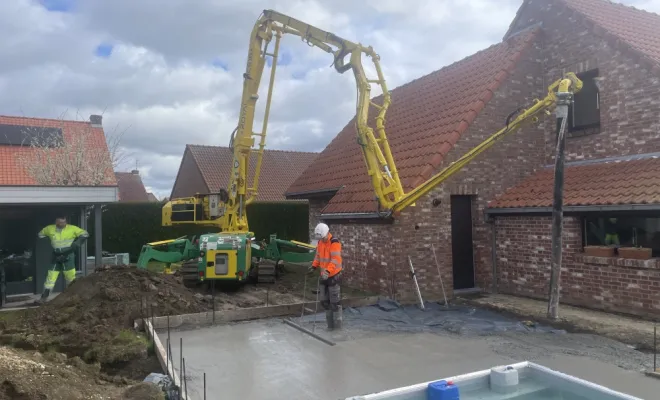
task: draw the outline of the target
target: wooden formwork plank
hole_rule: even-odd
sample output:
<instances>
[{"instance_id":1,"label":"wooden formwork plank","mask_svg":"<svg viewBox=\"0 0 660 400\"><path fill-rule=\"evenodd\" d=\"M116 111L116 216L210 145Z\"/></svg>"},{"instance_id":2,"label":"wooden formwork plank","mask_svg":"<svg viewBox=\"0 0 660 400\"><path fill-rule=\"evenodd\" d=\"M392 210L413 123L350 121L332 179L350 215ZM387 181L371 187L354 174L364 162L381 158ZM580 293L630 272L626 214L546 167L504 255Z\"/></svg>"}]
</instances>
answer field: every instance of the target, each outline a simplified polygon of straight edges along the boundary
<instances>
[{"instance_id":1,"label":"wooden formwork plank","mask_svg":"<svg viewBox=\"0 0 660 400\"><path fill-rule=\"evenodd\" d=\"M148 337L153 340L155 353L163 371L167 371L167 375L169 375L173 381L174 385L179 388L179 397L183 400L188 400L181 384L181 379L178 373L174 367L174 361L168 358L166 349L152 325L150 319L145 319L143 325Z\"/></svg>"},{"instance_id":2,"label":"wooden formwork plank","mask_svg":"<svg viewBox=\"0 0 660 400\"><path fill-rule=\"evenodd\" d=\"M297 303L227 310L215 311L215 319L212 311L200 313L176 315L169 316L169 328L176 328L187 325L209 325L214 323L218 324L257 319L288 316L300 314L304 309L308 314L310 310L322 310L322 306L315 301ZM379 296L369 296L367 297L362 297L342 299L342 304L344 308L349 307L361 307L377 304ZM153 319L153 327L157 330L168 328L168 317L166 316L149 318L149 324ZM146 320L135 320L135 325L136 329L142 329Z\"/></svg>"}]
</instances>

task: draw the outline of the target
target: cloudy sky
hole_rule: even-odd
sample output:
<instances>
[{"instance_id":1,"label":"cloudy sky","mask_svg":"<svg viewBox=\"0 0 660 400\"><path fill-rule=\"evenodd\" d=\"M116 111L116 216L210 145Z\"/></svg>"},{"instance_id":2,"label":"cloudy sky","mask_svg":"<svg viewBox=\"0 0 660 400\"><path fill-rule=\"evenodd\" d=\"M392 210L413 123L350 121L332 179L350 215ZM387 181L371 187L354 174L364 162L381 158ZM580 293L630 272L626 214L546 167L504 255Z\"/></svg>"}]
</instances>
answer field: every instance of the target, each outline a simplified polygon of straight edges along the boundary
<instances>
[{"instance_id":1,"label":"cloudy sky","mask_svg":"<svg viewBox=\"0 0 660 400\"><path fill-rule=\"evenodd\" d=\"M262 9L271 8L351 40L373 45L379 54L389 87L393 88L500 41L522 0L99 0L0 0L0 114L75 119L87 118L92 113L103 113L105 131L110 135L124 131L122 142L129 157L122 170L130 170L137 164L146 185L160 197L168 196L186 143L226 146L236 123L250 32ZM275 85L267 147L275 149L321 151L354 114L355 90L352 74L338 74L330 65L332 61L329 55L291 36L283 38ZM622 0L627 4L660 13L660 0Z\"/></svg>"}]
</instances>

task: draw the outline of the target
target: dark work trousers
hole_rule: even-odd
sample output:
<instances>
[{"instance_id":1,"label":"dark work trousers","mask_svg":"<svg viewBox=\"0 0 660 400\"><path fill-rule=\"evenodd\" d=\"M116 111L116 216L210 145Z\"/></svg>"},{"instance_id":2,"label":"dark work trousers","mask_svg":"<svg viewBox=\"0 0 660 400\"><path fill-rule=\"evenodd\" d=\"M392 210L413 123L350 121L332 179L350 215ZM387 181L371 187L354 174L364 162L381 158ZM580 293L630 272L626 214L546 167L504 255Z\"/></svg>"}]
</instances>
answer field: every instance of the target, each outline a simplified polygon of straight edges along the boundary
<instances>
[{"instance_id":1,"label":"dark work trousers","mask_svg":"<svg viewBox=\"0 0 660 400\"><path fill-rule=\"evenodd\" d=\"M331 277L326 280L320 280L320 286L319 299L321 303L325 310L330 310L337 311L337 307L341 305L341 299L340 284L342 272L339 273Z\"/></svg>"},{"instance_id":2,"label":"dark work trousers","mask_svg":"<svg viewBox=\"0 0 660 400\"><path fill-rule=\"evenodd\" d=\"M342 310L340 285L342 272L341 272L325 280L320 280L319 295L319 300L326 311L326 321L329 329L341 329L343 320Z\"/></svg>"}]
</instances>

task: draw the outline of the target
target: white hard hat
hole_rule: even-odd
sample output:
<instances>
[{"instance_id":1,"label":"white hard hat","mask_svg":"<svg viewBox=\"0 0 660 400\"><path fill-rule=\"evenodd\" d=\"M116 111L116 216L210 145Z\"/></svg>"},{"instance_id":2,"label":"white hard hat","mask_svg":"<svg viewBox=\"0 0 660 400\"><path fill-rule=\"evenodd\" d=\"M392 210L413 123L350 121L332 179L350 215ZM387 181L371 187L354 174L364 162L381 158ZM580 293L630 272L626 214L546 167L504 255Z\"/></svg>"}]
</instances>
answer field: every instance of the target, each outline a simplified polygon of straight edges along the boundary
<instances>
[{"instance_id":1,"label":"white hard hat","mask_svg":"<svg viewBox=\"0 0 660 400\"><path fill-rule=\"evenodd\" d=\"M316 227L314 232L317 239L320 239L326 237L326 236L329 232L329 227L324 223L319 223Z\"/></svg>"}]
</instances>

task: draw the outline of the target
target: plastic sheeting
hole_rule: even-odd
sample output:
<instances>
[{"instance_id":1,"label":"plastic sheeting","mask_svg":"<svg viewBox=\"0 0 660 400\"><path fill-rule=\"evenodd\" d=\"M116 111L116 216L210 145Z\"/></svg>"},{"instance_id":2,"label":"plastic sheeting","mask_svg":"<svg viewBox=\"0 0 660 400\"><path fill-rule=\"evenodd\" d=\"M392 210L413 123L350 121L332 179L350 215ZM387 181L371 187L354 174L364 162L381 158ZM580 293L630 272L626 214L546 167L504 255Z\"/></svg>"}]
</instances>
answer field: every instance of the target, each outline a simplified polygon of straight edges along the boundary
<instances>
[{"instance_id":1,"label":"plastic sheeting","mask_svg":"<svg viewBox=\"0 0 660 400\"><path fill-rule=\"evenodd\" d=\"M467 306L457 306L451 305L447 308L442 304L435 302L426 302L424 311L413 305L409 306L402 306L396 302L389 300L381 300L377 305L365 307L344 309L343 315L345 328L351 331L375 331L411 333L416 332L445 332L462 335L486 335L510 331L521 332L566 333L562 330L557 330L550 327L519 320L486 310ZM325 325L325 317L323 313L306 315L300 319L295 318L296 322L308 326L316 321L317 328Z\"/></svg>"}]
</instances>

